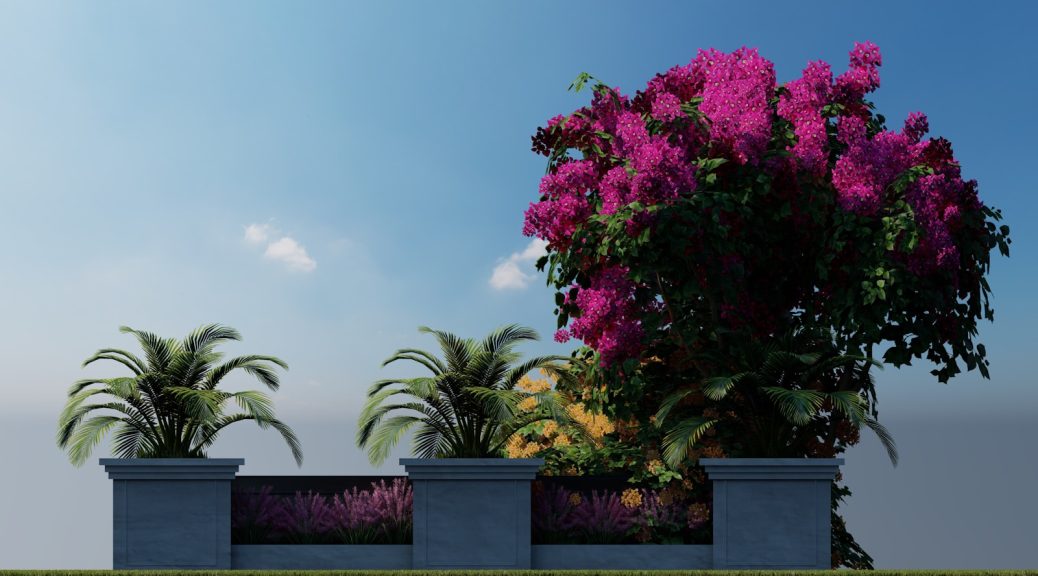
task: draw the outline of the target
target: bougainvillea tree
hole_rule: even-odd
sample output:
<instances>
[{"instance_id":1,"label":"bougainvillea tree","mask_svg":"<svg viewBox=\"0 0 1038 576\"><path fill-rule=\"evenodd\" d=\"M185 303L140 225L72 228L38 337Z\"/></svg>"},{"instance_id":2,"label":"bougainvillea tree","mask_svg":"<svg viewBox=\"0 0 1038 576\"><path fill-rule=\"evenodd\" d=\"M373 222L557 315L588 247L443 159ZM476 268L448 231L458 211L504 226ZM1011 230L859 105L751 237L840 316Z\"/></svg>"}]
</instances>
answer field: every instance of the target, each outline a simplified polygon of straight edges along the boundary
<instances>
[{"instance_id":1,"label":"bougainvillea tree","mask_svg":"<svg viewBox=\"0 0 1038 576\"><path fill-rule=\"evenodd\" d=\"M691 467L697 455L756 456L744 438L757 431L753 422L780 409L755 387L723 386L724 394L705 394L706 383L762 367L747 364L750 349L780 340L795 345L784 353L812 363L839 356L861 358L860 364L841 361L811 377L771 383L801 396L786 397L810 405L812 417L785 428L784 455L830 457L858 441L857 421L834 392L851 393L877 416L870 366L874 347L886 345L881 361L897 367L925 357L942 384L961 371L960 362L988 377L984 346L974 342L979 318L993 319L986 279L992 248L1008 256L1009 227L996 225L1002 214L979 199L977 181L964 179L948 140L928 136L927 116L912 112L898 128L890 128L866 96L879 87L880 52L872 42L854 44L848 69L835 77L829 63L810 62L799 77L779 85L772 64L754 49L702 50L690 63L657 75L631 97L582 73L571 88L594 87L590 105L552 119L533 136L533 150L549 158L538 201L525 212L524 234L546 240L549 253L537 263L557 292L558 342L577 337L587 345L575 353L591 361L581 396L613 417L619 430L653 452L667 436L655 426L660 407L667 401L670 421L693 424L668 434L688 444ZM872 562L846 533L834 539L834 563L863 568ZM844 525L834 514L834 536Z\"/></svg>"}]
</instances>

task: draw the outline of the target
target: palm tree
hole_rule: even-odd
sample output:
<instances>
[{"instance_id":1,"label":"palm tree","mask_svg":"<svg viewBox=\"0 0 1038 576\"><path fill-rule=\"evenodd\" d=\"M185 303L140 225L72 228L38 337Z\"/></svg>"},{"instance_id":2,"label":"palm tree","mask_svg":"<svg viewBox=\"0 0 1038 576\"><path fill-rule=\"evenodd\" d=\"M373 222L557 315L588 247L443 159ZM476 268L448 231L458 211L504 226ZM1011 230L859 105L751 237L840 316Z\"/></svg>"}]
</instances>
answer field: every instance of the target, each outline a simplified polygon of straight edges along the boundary
<instances>
[{"instance_id":1,"label":"palm tree","mask_svg":"<svg viewBox=\"0 0 1038 576\"><path fill-rule=\"evenodd\" d=\"M241 370L253 376L274 392L279 388L279 381L273 365L286 369L288 364L273 356L245 355L220 363L222 355L214 349L220 342L241 340L241 336L235 329L215 324L201 326L180 342L123 326L119 331L135 335L144 353L143 359L129 352L110 348L102 349L82 363L84 367L98 360L114 361L128 368L132 376L81 380L71 386L65 407L59 418L57 445L68 452L71 463L80 467L103 437L114 428L114 455L124 458L205 458L207 450L225 427L238 421L252 420L262 428L275 428L289 445L297 464L301 465L302 454L298 439L290 428L275 417L271 399L264 393L252 390L231 393L217 389L220 382L232 371ZM227 415L224 408L232 399L242 411ZM108 396L107 401L95 402L94 396ZM86 418L97 411L110 412Z\"/></svg>"},{"instance_id":2,"label":"palm tree","mask_svg":"<svg viewBox=\"0 0 1038 576\"><path fill-rule=\"evenodd\" d=\"M367 450L372 464L382 464L404 433L418 424L413 452L424 458L476 458L501 457L508 440L517 430L531 423L549 419L576 426L579 433L587 433L568 415L563 398L553 390L531 393L516 388L523 375L538 369L560 381L571 382L574 378L566 369L570 358L559 356L536 357L515 365L521 357L511 349L519 342L539 339L535 330L509 324L493 332L480 342L424 327L419 328L419 332L433 334L440 345L444 359L418 349L401 349L383 363L382 367L399 360L410 360L423 366L433 374L425 377L380 380L369 388L367 401L360 416L357 445ZM530 396L536 399L538 408L528 412L517 409L519 403Z\"/></svg>"},{"instance_id":3,"label":"palm tree","mask_svg":"<svg viewBox=\"0 0 1038 576\"><path fill-rule=\"evenodd\" d=\"M866 382L865 390L874 390L873 376L857 365L884 367L881 363L867 356L838 354L829 345L826 352L797 352L805 339L814 347L829 340L823 335L805 330L793 330L765 346L755 343L750 346L738 363L747 369L734 375L709 377L701 382L701 392L710 400L721 401L734 389L750 402L751 410L747 416L752 432L746 442L756 457L787 457L789 436L796 428L808 426L827 402L832 411L844 415L854 427L867 426L875 432L887 451L892 464L896 466L898 457L893 438L887 430L867 412L868 403L857 390L838 389L830 392L817 390L838 371L848 382L855 378ZM691 449L707 430L717 424L719 420L702 416L692 416L682 420L670 428L663 441L664 457L675 468L688 458ZM694 390L686 389L670 395L662 403L656 415L656 425L660 428L671 411Z\"/></svg>"}]
</instances>

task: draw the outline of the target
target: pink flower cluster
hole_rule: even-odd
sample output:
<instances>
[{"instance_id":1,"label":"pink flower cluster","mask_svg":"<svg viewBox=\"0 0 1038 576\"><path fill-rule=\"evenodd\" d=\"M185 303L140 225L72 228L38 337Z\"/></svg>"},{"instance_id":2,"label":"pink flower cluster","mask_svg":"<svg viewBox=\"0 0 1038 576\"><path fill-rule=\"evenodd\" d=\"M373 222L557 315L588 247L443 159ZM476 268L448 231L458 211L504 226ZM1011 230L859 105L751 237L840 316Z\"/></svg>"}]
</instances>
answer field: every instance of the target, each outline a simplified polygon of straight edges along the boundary
<instances>
[{"instance_id":1,"label":"pink flower cluster","mask_svg":"<svg viewBox=\"0 0 1038 576\"><path fill-rule=\"evenodd\" d=\"M832 73L829 65L821 61L812 62L803 70L802 77L787 83L788 94L781 95L777 108L778 114L793 123L797 140L791 151L796 162L802 170L817 177L823 177L828 169L828 144L827 121L822 114L822 109L832 102Z\"/></svg>"},{"instance_id":2,"label":"pink flower cluster","mask_svg":"<svg viewBox=\"0 0 1038 576\"><path fill-rule=\"evenodd\" d=\"M975 183L963 182L949 144L944 139L920 141L929 129L926 115L916 112L909 115L901 132L882 131L868 140L863 120L855 116L841 117L838 128L840 138L849 148L837 161L833 170L833 184L838 194L837 200L844 209L863 215L875 215L883 203L883 194L898 176L912 166L927 165L936 172L920 178L906 189L905 198L913 210L914 219L920 230L919 246L907 258L909 269L918 274L930 273L940 269L954 269L959 263L959 254L953 234L960 227L963 212L980 210L981 205L975 191Z\"/></svg>"},{"instance_id":3,"label":"pink flower cluster","mask_svg":"<svg viewBox=\"0 0 1038 576\"><path fill-rule=\"evenodd\" d=\"M772 117L769 101L774 93L776 81L773 64L759 55L756 49L741 48L730 54L711 49L699 52L692 65L703 71L704 84L700 109L711 122L710 136L713 143L734 155L735 160L741 164L756 163L766 148L771 135Z\"/></svg>"},{"instance_id":4,"label":"pink flower cluster","mask_svg":"<svg viewBox=\"0 0 1038 576\"><path fill-rule=\"evenodd\" d=\"M681 149L668 143L664 136L649 136L641 117L632 112L626 112L621 117L617 129L619 140L615 146L617 151L629 158L632 173L624 166L616 166L607 171L600 185L602 204L601 213L608 215L635 201L648 205L667 203L679 197L682 192L690 193L695 189L694 168Z\"/></svg>"},{"instance_id":5,"label":"pink flower cluster","mask_svg":"<svg viewBox=\"0 0 1038 576\"><path fill-rule=\"evenodd\" d=\"M931 139L925 145L921 161L931 167L936 173L921 178L906 192L906 199L915 213L915 220L921 229L920 241L916 250L908 256L908 268L917 274L926 274L942 269L954 271L959 263L959 251L955 241L955 236L963 226L963 217L966 212L978 212L983 206L977 195L975 180L963 181L949 142L943 139ZM912 115L906 123L906 132L925 129L925 116ZM959 279L954 275L953 283Z\"/></svg>"},{"instance_id":6,"label":"pink flower cluster","mask_svg":"<svg viewBox=\"0 0 1038 576\"><path fill-rule=\"evenodd\" d=\"M602 364L608 366L624 359L636 356L641 351L643 332L640 320L643 311L634 301L635 284L627 278L627 270L620 267L610 267L599 270L593 277L589 287L578 290L574 303L580 311L580 316L572 322L569 333L599 352ZM562 338L566 334L556 334Z\"/></svg>"},{"instance_id":7,"label":"pink flower cluster","mask_svg":"<svg viewBox=\"0 0 1038 576\"><path fill-rule=\"evenodd\" d=\"M864 95L880 87L880 81L878 69L882 63L881 55L878 47L871 42L856 43L850 54L850 68L836 79L835 88L836 101L849 107L853 113L860 114L865 111L860 102Z\"/></svg>"},{"instance_id":8,"label":"pink flower cluster","mask_svg":"<svg viewBox=\"0 0 1038 576\"><path fill-rule=\"evenodd\" d=\"M548 174L541 180L540 189L543 200L537 203L532 203L526 212L523 233L528 236L535 235L560 248L568 246L571 237L578 225L582 224L593 211L587 197L588 190L596 184L598 180L594 164L589 161L576 161L563 164L554 174Z\"/></svg>"},{"instance_id":9,"label":"pink flower cluster","mask_svg":"<svg viewBox=\"0 0 1038 576\"><path fill-rule=\"evenodd\" d=\"M882 204L884 191L904 171L918 163L924 144L920 144L913 132L906 130L899 133L886 131L878 133L871 139L867 138L864 119L856 116L842 116L838 123L838 137L847 147L846 152L837 160L833 169L832 179L840 206L846 210L864 215L875 215Z\"/></svg>"},{"instance_id":10,"label":"pink flower cluster","mask_svg":"<svg viewBox=\"0 0 1038 576\"><path fill-rule=\"evenodd\" d=\"M652 117L663 122L670 122L676 118L685 116L680 107L681 103L679 98L673 94L669 93L662 93L657 95L652 104Z\"/></svg>"},{"instance_id":11,"label":"pink flower cluster","mask_svg":"<svg viewBox=\"0 0 1038 576\"><path fill-rule=\"evenodd\" d=\"M579 150L584 159L557 161L540 183L541 200L528 206L522 233L546 240L551 251L580 253L581 271L590 280L567 305L576 308L571 326L556 333L557 342L577 337L599 352L605 366L636 355L644 347L641 319L655 304L650 296L646 305L635 302L635 283L627 278L627 263L611 254L584 253L584 248L594 248L596 228L589 223L592 216L612 216L636 201L644 206L667 206L697 193L696 159L723 157L731 162L710 172L719 187L731 175L739 179L752 169L767 174L775 195L790 202L793 222L802 217L806 194L822 194L825 186L802 192L801 180L831 182L839 207L864 217L876 217L889 202L890 186L908 169L925 163L935 171L904 190L920 231L920 242L914 254L902 255L910 270L920 274L958 265L963 214L979 207L974 183L962 181L946 140L922 140L929 128L925 114L911 113L901 131L876 131L864 96L878 87L882 57L875 43L854 43L848 69L834 79L830 65L821 61L810 62L798 77L778 90L773 64L753 49L741 48L728 54L714 49L702 50L686 65L674 67L650 80L645 89L629 99L616 88L597 89L590 105L567 116L556 116L533 137L533 150L558 159L560 151ZM771 317L742 301L721 303L722 318L733 325L750 324L761 330ZM630 238L664 220L667 212L637 212L624 223ZM772 137L777 117L791 123L796 141ZM573 247L573 237L579 228L590 232L585 247ZM769 148L788 147L789 157L767 154ZM839 155L830 145L833 116Z\"/></svg>"}]
</instances>

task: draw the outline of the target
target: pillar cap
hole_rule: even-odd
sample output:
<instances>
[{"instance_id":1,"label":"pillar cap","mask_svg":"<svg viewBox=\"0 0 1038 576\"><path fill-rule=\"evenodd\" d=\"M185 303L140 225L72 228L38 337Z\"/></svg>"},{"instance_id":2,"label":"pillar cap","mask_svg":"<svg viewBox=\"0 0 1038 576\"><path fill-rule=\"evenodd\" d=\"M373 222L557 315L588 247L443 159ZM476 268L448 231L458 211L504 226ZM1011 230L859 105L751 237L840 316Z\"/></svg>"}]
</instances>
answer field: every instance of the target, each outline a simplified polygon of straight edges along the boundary
<instances>
[{"instance_id":1,"label":"pillar cap","mask_svg":"<svg viewBox=\"0 0 1038 576\"><path fill-rule=\"evenodd\" d=\"M404 466L410 480L533 480L544 462L541 458L512 459L507 458L402 458L399 463Z\"/></svg>"},{"instance_id":2,"label":"pillar cap","mask_svg":"<svg viewBox=\"0 0 1038 576\"><path fill-rule=\"evenodd\" d=\"M239 467L245 463L243 458L108 458L99 460L99 464L104 466L111 480L233 480Z\"/></svg>"},{"instance_id":3,"label":"pillar cap","mask_svg":"<svg viewBox=\"0 0 1038 576\"><path fill-rule=\"evenodd\" d=\"M841 458L701 458L698 463L703 466L710 480L812 480L833 480L839 468L845 461Z\"/></svg>"}]
</instances>

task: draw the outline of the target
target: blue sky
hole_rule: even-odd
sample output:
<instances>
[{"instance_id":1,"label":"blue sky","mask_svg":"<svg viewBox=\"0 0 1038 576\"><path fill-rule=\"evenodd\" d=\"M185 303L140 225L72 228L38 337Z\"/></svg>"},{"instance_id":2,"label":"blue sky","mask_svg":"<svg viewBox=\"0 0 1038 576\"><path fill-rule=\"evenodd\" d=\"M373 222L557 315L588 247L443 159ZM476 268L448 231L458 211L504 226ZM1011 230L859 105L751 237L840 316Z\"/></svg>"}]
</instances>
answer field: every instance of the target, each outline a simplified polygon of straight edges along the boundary
<instances>
[{"instance_id":1,"label":"blue sky","mask_svg":"<svg viewBox=\"0 0 1038 576\"><path fill-rule=\"evenodd\" d=\"M0 341L6 373L0 383L0 437L22 436L14 423L42 433L3 446L63 476L58 480L110 493L98 468L71 469L50 439L68 384L89 375L115 375L102 367L81 369L79 363L99 347L134 345L116 329L123 324L175 337L214 320L239 328L246 340L226 351L276 354L292 365L276 398L282 418L300 429L307 457L302 473L366 474L370 469L351 436L364 391L374 379L408 371L378 368L397 347L435 347L415 330L422 324L476 338L505 323L518 322L539 329L544 341L523 350L567 354L574 346L553 343L553 297L530 257L538 247L521 235L523 211L536 196L545 161L529 151L529 136L550 117L582 106L590 96L566 91L574 76L585 70L631 94L656 73L691 60L698 48L752 46L774 62L780 82L793 78L809 60L827 59L839 73L855 40L873 40L883 50L882 85L874 99L893 126L915 109L929 114L932 133L951 139L966 176L979 180L982 200L1003 210L1012 229L1012 258L994 257L990 278L997 321L981 323L979 339L990 353L992 380L969 373L941 386L925 364L877 374L881 421L953 423L1014 419L1033 422L1038 412L1031 360L1038 318L1030 294L1037 278L1033 162L1038 153L1032 109L1038 81L1038 52L1029 38L1037 10L1022 3L832 3L680 3L530 2L304 2L57 3L24 1L0 3L0 271ZM247 429L232 432L213 455L247 457L246 473L298 473L274 435ZM50 567L26 535L10 566ZM84 562L66 567L107 566L110 542L103 533ZM16 532L1 518L0 530Z\"/></svg>"}]
</instances>

